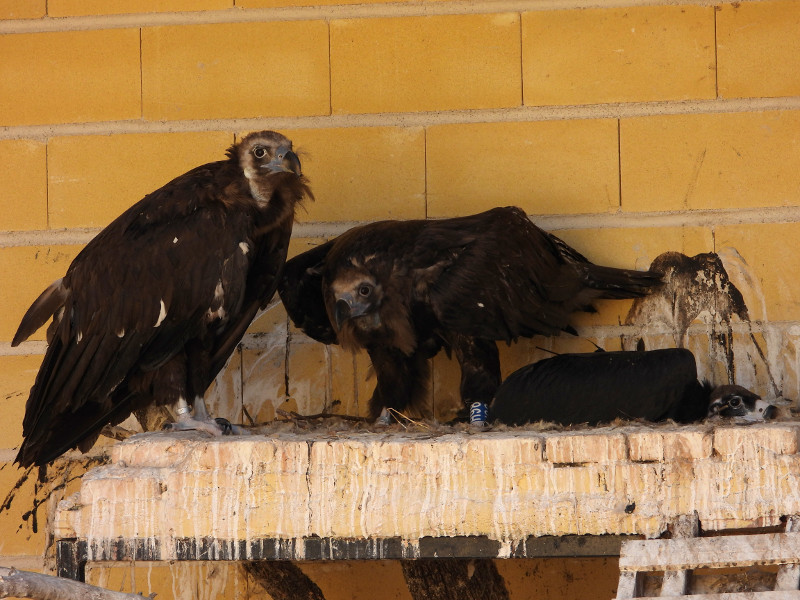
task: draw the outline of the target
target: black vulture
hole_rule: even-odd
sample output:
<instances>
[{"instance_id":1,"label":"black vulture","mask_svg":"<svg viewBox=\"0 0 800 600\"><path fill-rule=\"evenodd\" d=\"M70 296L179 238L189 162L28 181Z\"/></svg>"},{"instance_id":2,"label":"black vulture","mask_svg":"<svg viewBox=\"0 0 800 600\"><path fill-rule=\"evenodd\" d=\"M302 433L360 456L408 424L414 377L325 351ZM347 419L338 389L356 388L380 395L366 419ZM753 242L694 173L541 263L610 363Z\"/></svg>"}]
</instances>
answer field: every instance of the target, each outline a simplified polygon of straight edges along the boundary
<instances>
[{"instance_id":1,"label":"black vulture","mask_svg":"<svg viewBox=\"0 0 800 600\"><path fill-rule=\"evenodd\" d=\"M288 261L278 289L291 320L309 336L326 344L338 343L349 350L367 349L377 376L377 385L370 402L371 415L386 420L388 407L399 411L423 401L429 376L429 359L442 349L454 353L461 367L461 397L476 423L485 421L485 408L502 380L496 340L510 342L518 338L572 331L568 320L574 311L593 311L592 302L600 298L633 298L647 294L662 281L660 274L595 265L560 239L536 227L519 207L504 207L469 216L437 220L382 221L359 226Z\"/></svg>"},{"instance_id":2,"label":"black vulture","mask_svg":"<svg viewBox=\"0 0 800 600\"><path fill-rule=\"evenodd\" d=\"M638 419L655 422L671 419L680 423L690 423L715 415L755 420L771 419L777 409L752 392L738 385L712 386L708 381L698 382L695 357L688 349L672 348L647 351L624 351L563 354L544 359L516 370L499 386L490 410L490 417L501 423L513 425L544 421L565 425L606 423L618 419Z\"/></svg>"},{"instance_id":3,"label":"black vulture","mask_svg":"<svg viewBox=\"0 0 800 600\"><path fill-rule=\"evenodd\" d=\"M259 309L265 307L273 295L284 265L297 203L311 194L290 140L277 132L265 131L249 134L227 151L227 159L194 168L144 197L108 225L77 255L65 274L42 293L23 318L11 345L18 345L53 317L48 333L48 347L26 405L23 427L24 440L15 460L23 466L44 465L75 446L85 451L93 444L104 425L120 423L133 412L151 403L175 405L177 416L176 428L201 429L219 435L226 425L208 417L202 395L228 359Z\"/></svg>"}]
</instances>

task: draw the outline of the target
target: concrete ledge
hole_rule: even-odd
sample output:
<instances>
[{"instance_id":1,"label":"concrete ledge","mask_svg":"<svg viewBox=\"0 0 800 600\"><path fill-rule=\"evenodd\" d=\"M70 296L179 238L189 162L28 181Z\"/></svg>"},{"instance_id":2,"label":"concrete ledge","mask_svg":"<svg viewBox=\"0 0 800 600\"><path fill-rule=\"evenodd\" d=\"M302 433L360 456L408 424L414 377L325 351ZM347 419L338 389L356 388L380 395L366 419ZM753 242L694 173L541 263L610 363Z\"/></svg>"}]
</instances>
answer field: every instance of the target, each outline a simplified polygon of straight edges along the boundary
<instances>
[{"instance_id":1,"label":"concrete ledge","mask_svg":"<svg viewBox=\"0 0 800 600\"><path fill-rule=\"evenodd\" d=\"M799 422L784 422L746 426L630 426L560 432L514 429L476 433L450 430L431 433L340 431L323 430L213 439L194 433L149 433L135 436L112 448L112 462L85 474L79 494L59 504L55 538L81 540L88 560L113 560L126 557L153 560L280 558L303 560L342 558L409 558L446 555L514 557L543 552L535 540L563 536L659 536L676 517L696 512L705 530L774 526L786 515L800 514Z\"/></svg>"}]
</instances>

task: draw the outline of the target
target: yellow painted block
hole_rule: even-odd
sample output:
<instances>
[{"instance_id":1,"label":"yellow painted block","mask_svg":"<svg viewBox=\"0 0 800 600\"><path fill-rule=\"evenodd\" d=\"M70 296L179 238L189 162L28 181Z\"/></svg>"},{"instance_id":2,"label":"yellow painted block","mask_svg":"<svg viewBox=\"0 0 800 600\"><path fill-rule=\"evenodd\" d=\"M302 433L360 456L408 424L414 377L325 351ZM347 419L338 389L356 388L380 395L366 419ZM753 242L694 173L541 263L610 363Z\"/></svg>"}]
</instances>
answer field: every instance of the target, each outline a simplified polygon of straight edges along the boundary
<instances>
[{"instance_id":1,"label":"yellow painted block","mask_svg":"<svg viewBox=\"0 0 800 600\"><path fill-rule=\"evenodd\" d=\"M233 353L226 366L217 376L205 394L206 405L210 414L214 417L223 417L236 424L250 425L242 410L241 365L241 352L237 349Z\"/></svg>"},{"instance_id":2,"label":"yellow painted block","mask_svg":"<svg viewBox=\"0 0 800 600\"><path fill-rule=\"evenodd\" d=\"M456 15L335 20L331 24L331 101L333 113L369 113L514 107L521 104L519 16L512 13Z\"/></svg>"},{"instance_id":3,"label":"yellow painted block","mask_svg":"<svg viewBox=\"0 0 800 600\"><path fill-rule=\"evenodd\" d=\"M366 561L342 560L344 561L309 561L298 564L304 573L319 586L323 596L329 600L371 600L386 599L407 600L411 598L400 561L393 560L377 561L372 560ZM380 582L380 593L375 585ZM256 600L267 600L260 596Z\"/></svg>"},{"instance_id":4,"label":"yellow painted block","mask_svg":"<svg viewBox=\"0 0 800 600\"><path fill-rule=\"evenodd\" d=\"M3 435L0 441L0 448L16 448L22 443L22 423L25 411L25 405L43 357L35 354L26 356L6 356L0 357L0 399L3 403L6 420L6 424Z\"/></svg>"},{"instance_id":5,"label":"yellow painted block","mask_svg":"<svg viewBox=\"0 0 800 600\"><path fill-rule=\"evenodd\" d=\"M81 31L0 35L0 112L3 125L45 124L128 119L135 119L141 117L140 96L139 33L138 29L114 29Z\"/></svg>"},{"instance_id":6,"label":"yellow painted block","mask_svg":"<svg viewBox=\"0 0 800 600\"><path fill-rule=\"evenodd\" d=\"M285 363L286 351L283 345L271 345L267 348L255 350L244 349L242 353L242 388L243 404L245 409L257 423L263 423L275 419L276 414L275 409L280 408L287 411L294 411L298 406L287 397L286 390Z\"/></svg>"},{"instance_id":7,"label":"yellow painted block","mask_svg":"<svg viewBox=\"0 0 800 600\"><path fill-rule=\"evenodd\" d=\"M717 7L717 47L719 96L724 97L771 97L800 95L800 81L796 75L800 70L800 5L792 0L722 4Z\"/></svg>"},{"instance_id":8,"label":"yellow painted block","mask_svg":"<svg viewBox=\"0 0 800 600\"><path fill-rule=\"evenodd\" d=\"M642 6L638 7L537 11L522 14L524 101L526 105L547 105L672 100L715 97L714 15L712 6Z\"/></svg>"},{"instance_id":9,"label":"yellow painted block","mask_svg":"<svg viewBox=\"0 0 800 600\"><path fill-rule=\"evenodd\" d=\"M270 306L253 320L247 331L248 333L255 334L267 333L269 334L276 333L279 328L282 336L286 335L288 315L283 304L279 302L280 297L276 290ZM272 302L278 302L273 305Z\"/></svg>"},{"instance_id":10,"label":"yellow painted block","mask_svg":"<svg viewBox=\"0 0 800 600\"><path fill-rule=\"evenodd\" d=\"M751 307L751 317L774 321L794 321L800 319L800 293L795 275L800 267L800 258L793 248L791 241L800 238L800 224L796 223L780 224L758 224L734 226L721 226L715 228L717 251L725 250L727 254L738 254L740 265L736 268L741 270L744 276L737 283L747 306Z\"/></svg>"},{"instance_id":11,"label":"yellow painted block","mask_svg":"<svg viewBox=\"0 0 800 600\"><path fill-rule=\"evenodd\" d=\"M44 17L47 9L47 0L0 0L0 19L31 19Z\"/></svg>"},{"instance_id":12,"label":"yellow painted block","mask_svg":"<svg viewBox=\"0 0 800 600\"><path fill-rule=\"evenodd\" d=\"M549 558L498 560L493 562L504 581L512 598L520 597L537 598L557 597L563 600L569 600L581 598L615 598L618 585L618 559L613 557L605 558L576 557L574 558Z\"/></svg>"},{"instance_id":13,"label":"yellow painted block","mask_svg":"<svg viewBox=\"0 0 800 600\"><path fill-rule=\"evenodd\" d=\"M606 212L617 210L619 205L618 137L616 120L563 120L557 121L505 123L485 123L430 126L427 131L428 217L456 216L479 212L497 206L518 205L530 214L552 214Z\"/></svg>"},{"instance_id":14,"label":"yellow painted block","mask_svg":"<svg viewBox=\"0 0 800 600\"><path fill-rule=\"evenodd\" d=\"M327 23L321 21L273 22L154 27L142 29L143 116L149 119L201 119L278 116L320 115L329 113L329 76Z\"/></svg>"},{"instance_id":15,"label":"yellow painted block","mask_svg":"<svg viewBox=\"0 0 800 600\"><path fill-rule=\"evenodd\" d=\"M332 377L332 366L329 347L316 342L309 343L291 342L289 346L288 363L288 375L289 395L294 401L298 413L306 415L324 412L329 412L332 399L331 381Z\"/></svg>"},{"instance_id":16,"label":"yellow painted block","mask_svg":"<svg viewBox=\"0 0 800 600\"><path fill-rule=\"evenodd\" d=\"M3 216L2 228L6 230L34 230L47 228L47 183L46 144L32 140L0 140L0 163L5 166L0 177L0 189L4 190L0 196L0 212Z\"/></svg>"},{"instance_id":17,"label":"yellow painted block","mask_svg":"<svg viewBox=\"0 0 800 600\"><path fill-rule=\"evenodd\" d=\"M622 120L620 132L621 143L622 207L624 211L655 211L796 205L800 174L796 166L800 160L800 146L797 142L797 132L800 127L800 111L770 111L763 112L657 116Z\"/></svg>"},{"instance_id":18,"label":"yellow painted block","mask_svg":"<svg viewBox=\"0 0 800 600\"><path fill-rule=\"evenodd\" d=\"M192 168L210 162L224 159L226 150L233 142L232 134L221 132L191 132L171 134L131 134L104 136L73 136L52 138L48 147L48 168L50 227L57 228L104 226L141 198Z\"/></svg>"},{"instance_id":19,"label":"yellow painted block","mask_svg":"<svg viewBox=\"0 0 800 600\"><path fill-rule=\"evenodd\" d=\"M80 246L29 246L0 248L0 306L4 307L0 320L0 341L11 341L24 314L41 292L55 280L64 275L70 263L81 248ZM31 340L44 340L46 327L42 327L38 332L31 336Z\"/></svg>"},{"instance_id":20,"label":"yellow painted block","mask_svg":"<svg viewBox=\"0 0 800 600\"><path fill-rule=\"evenodd\" d=\"M254 597L248 594L246 574L239 564L232 562L215 561L211 562L195 561L155 562L137 561L133 563L88 563L86 570L86 582L111 590L130 593L140 593L146 597L152 593L161 600L247 600Z\"/></svg>"},{"instance_id":21,"label":"yellow painted block","mask_svg":"<svg viewBox=\"0 0 800 600\"><path fill-rule=\"evenodd\" d=\"M343 350L339 345L329 347L332 377L331 382L331 397L332 401L331 412L335 414L358 416L364 416L368 414L367 407L369 396L362 398L356 394L357 382L357 362L355 356L350 352Z\"/></svg>"},{"instance_id":22,"label":"yellow painted block","mask_svg":"<svg viewBox=\"0 0 800 600\"><path fill-rule=\"evenodd\" d=\"M123 0L48 0L47 12L49 17L58 17L92 15L105 15L131 13L146 13L214 10L230 8L234 6L234 0L137 0L133 1Z\"/></svg>"},{"instance_id":23,"label":"yellow painted block","mask_svg":"<svg viewBox=\"0 0 800 600\"><path fill-rule=\"evenodd\" d=\"M296 212L298 221L372 221L384 219L425 218L425 133L422 127L366 127L358 128L299 130L284 132L292 139L316 198L315 202L308 201Z\"/></svg>"},{"instance_id":24,"label":"yellow painted block","mask_svg":"<svg viewBox=\"0 0 800 600\"><path fill-rule=\"evenodd\" d=\"M38 507L36 520L30 516L22 517L33 508L34 492L34 486L38 472L32 471L24 478L25 471L10 463L4 463L0 469L0 489L4 490L4 496L12 492L13 498L10 507L0 513L0 556L33 555L40 555L44 554L47 533L45 525L47 510L45 505ZM34 532L34 521L38 521L36 527L38 531Z\"/></svg>"}]
</instances>

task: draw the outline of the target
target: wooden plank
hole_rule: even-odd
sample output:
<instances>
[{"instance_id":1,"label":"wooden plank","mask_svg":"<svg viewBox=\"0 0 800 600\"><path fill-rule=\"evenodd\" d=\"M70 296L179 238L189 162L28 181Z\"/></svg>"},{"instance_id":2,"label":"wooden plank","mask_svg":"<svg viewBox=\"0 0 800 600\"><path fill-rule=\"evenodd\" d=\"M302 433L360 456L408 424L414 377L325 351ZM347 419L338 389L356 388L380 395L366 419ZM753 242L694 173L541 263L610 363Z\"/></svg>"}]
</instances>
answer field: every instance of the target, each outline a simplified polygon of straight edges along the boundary
<instances>
[{"instance_id":1,"label":"wooden plank","mask_svg":"<svg viewBox=\"0 0 800 600\"><path fill-rule=\"evenodd\" d=\"M690 595L691 596L645 597L637 598L637 600L800 600L800 591L765 591L763 592L748 592Z\"/></svg>"},{"instance_id":2,"label":"wooden plank","mask_svg":"<svg viewBox=\"0 0 800 600\"><path fill-rule=\"evenodd\" d=\"M776 580L775 590L796 590L800 589L800 564L790 564L779 567ZM800 531L800 516L792 516L787 518L785 532L796 532Z\"/></svg>"},{"instance_id":3,"label":"wooden plank","mask_svg":"<svg viewBox=\"0 0 800 600\"><path fill-rule=\"evenodd\" d=\"M782 564L800 564L800 533L789 533L741 535L687 539L667 540L635 540L623 542L619 564L621 571L687 570L703 567L718 568L759 565Z\"/></svg>"},{"instance_id":4,"label":"wooden plank","mask_svg":"<svg viewBox=\"0 0 800 600\"><path fill-rule=\"evenodd\" d=\"M661 597L682 596L687 594L689 590L689 583L691 576L691 570L681 570L673 571L671 570L664 573L660 595ZM689 539L696 538L699 533L699 520L696 512L692 515L685 515L678 518L672 528L672 539Z\"/></svg>"},{"instance_id":5,"label":"wooden plank","mask_svg":"<svg viewBox=\"0 0 800 600\"><path fill-rule=\"evenodd\" d=\"M625 599L637 598L642 590L642 583L643 579L641 573L632 571L620 573L616 599L620 600Z\"/></svg>"}]
</instances>

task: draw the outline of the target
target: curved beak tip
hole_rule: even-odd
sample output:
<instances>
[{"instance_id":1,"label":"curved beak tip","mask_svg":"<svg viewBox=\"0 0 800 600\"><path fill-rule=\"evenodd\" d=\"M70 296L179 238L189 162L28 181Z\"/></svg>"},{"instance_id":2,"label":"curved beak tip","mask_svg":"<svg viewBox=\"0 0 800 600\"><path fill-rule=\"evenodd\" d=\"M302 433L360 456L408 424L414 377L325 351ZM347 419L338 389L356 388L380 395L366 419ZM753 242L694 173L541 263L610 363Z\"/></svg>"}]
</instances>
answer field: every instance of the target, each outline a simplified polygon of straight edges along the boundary
<instances>
[{"instance_id":1,"label":"curved beak tip","mask_svg":"<svg viewBox=\"0 0 800 600\"><path fill-rule=\"evenodd\" d=\"M290 150L285 154L283 159L285 167L294 173L298 176L302 176L302 170L300 160L294 152Z\"/></svg>"},{"instance_id":2,"label":"curved beak tip","mask_svg":"<svg viewBox=\"0 0 800 600\"><path fill-rule=\"evenodd\" d=\"M351 309L350 305L347 301L343 299L336 300L334 311L334 317L337 330L340 329L343 322L350 318L351 314Z\"/></svg>"}]
</instances>

